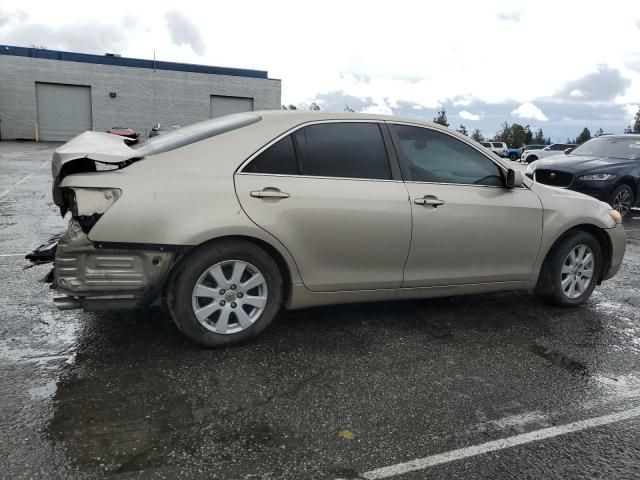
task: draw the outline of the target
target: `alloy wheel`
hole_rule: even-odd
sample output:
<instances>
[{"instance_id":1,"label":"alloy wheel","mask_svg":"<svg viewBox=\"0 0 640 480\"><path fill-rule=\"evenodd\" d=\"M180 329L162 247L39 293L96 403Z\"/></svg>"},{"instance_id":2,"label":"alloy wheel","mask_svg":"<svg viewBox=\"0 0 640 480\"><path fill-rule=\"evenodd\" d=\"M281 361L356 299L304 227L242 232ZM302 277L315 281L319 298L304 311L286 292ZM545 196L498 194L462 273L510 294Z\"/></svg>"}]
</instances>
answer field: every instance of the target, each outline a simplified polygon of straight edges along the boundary
<instances>
[{"instance_id":1,"label":"alloy wheel","mask_svg":"<svg viewBox=\"0 0 640 480\"><path fill-rule=\"evenodd\" d=\"M616 195L613 201L613 208L619 212L623 217L627 214L631 207L632 199L632 195L630 191L623 187Z\"/></svg>"},{"instance_id":2,"label":"alloy wheel","mask_svg":"<svg viewBox=\"0 0 640 480\"><path fill-rule=\"evenodd\" d=\"M571 249L564 261L561 271L561 287L564 294L567 298L574 299L580 297L588 288L593 279L594 269L594 255L592 250L588 245L580 244Z\"/></svg>"},{"instance_id":3,"label":"alloy wheel","mask_svg":"<svg viewBox=\"0 0 640 480\"><path fill-rule=\"evenodd\" d=\"M249 328L261 315L267 304L268 291L265 278L255 266L247 262L239 260L228 260L216 264L206 270L197 281L192 292L192 303L193 311L199 323L206 329L219 334L233 334Z\"/></svg>"}]
</instances>

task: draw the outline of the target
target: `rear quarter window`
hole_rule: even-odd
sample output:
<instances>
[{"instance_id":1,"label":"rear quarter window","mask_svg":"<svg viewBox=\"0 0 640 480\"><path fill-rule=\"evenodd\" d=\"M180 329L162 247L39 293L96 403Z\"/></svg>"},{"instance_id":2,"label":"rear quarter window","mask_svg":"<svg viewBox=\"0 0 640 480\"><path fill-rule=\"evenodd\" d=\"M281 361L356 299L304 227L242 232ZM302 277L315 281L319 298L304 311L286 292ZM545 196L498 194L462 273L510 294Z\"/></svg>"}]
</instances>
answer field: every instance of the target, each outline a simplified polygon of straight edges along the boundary
<instances>
[{"instance_id":1,"label":"rear quarter window","mask_svg":"<svg viewBox=\"0 0 640 480\"><path fill-rule=\"evenodd\" d=\"M287 175L296 175L299 173L296 153L291 135L288 135L269 147L261 153L246 166L243 171L249 173L276 174Z\"/></svg>"}]
</instances>

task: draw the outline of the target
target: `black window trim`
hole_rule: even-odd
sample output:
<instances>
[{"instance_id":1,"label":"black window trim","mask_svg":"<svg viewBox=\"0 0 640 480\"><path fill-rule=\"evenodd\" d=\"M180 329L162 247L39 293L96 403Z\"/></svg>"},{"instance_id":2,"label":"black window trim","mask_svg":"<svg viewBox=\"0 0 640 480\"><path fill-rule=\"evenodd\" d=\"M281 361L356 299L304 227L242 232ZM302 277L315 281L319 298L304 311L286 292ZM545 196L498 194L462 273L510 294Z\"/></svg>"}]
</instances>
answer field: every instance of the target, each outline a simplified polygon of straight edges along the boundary
<instances>
[{"instance_id":1,"label":"black window trim","mask_svg":"<svg viewBox=\"0 0 640 480\"><path fill-rule=\"evenodd\" d=\"M388 126L395 125L399 125L416 127L438 132L449 136L471 147L498 167L504 183L506 172L506 167L498 163L483 151L486 147L479 148L471 142L460 138L444 130L425 125L408 122L398 121L385 121L388 127L394 147L403 178L404 183L426 184L445 185L486 188L497 188L504 189L504 186L484 185L460 183L436 182L431 182L412 180L408 167L401 159L401 157L398 153L400 141L395 132ZM528 188L523 184L523 189Z\"/></svg>"},{"instance_id":2,"label":"black window trim","mask_svg":"<svg viewBox=\"0 0 640 480\"><path fill-rule=\"evenodd\" d=\"M402 182L403 178L401 172L400 166L392 140L390 132L385 121L379 120L350 118L348 119L336 119L316 120L303 123L295 126L270 141L247 158L236 170L233 174L248 175L292 177L324 179L365 181L384 182ZM306 155L306 138L302 130L307 126L328 123L374 123L378 125L381 133L387 154L391 175L391 179L379 179L356 177L339 177L304 175L302 173L302 164ZM292 135L298 166L299 175L248 172L244 172L244 168L263 152L288 135Z\"/></svg>"}]
</instances>

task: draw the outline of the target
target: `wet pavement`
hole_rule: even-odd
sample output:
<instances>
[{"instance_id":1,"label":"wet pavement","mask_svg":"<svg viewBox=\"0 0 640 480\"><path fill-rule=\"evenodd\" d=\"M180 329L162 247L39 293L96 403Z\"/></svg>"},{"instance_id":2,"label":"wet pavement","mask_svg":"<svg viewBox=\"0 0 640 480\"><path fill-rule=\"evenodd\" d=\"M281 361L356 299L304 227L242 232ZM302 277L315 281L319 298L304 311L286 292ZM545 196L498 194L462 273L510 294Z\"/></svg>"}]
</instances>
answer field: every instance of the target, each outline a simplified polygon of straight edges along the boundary
<instances>
[{"instance_id":1,"label":"wet pavement","mask_svg":"<svg viewBox=\"0 0 640 480\"><path fill-rule=\"evenodd\" d=\"M49 266L28 267L21 255L65 227L51 202L49 163L51 145L1 142L0 151L0 387L0 478L148 478L265 479L366 478L373 469L563 425L640 407L640 212L628 222L628 251L620 274L598 288L590 301L581 308L564 310L546 306L528 292L491 294L444 299L337 306L282 313L264 335L252 344L221 350L204 350L181 338L164 309L114 313L59 312L54 308L50 288L43 281ZM437 465L395 478L636 478L640 477L640 416Z\"/></svg>"}]
</instances>

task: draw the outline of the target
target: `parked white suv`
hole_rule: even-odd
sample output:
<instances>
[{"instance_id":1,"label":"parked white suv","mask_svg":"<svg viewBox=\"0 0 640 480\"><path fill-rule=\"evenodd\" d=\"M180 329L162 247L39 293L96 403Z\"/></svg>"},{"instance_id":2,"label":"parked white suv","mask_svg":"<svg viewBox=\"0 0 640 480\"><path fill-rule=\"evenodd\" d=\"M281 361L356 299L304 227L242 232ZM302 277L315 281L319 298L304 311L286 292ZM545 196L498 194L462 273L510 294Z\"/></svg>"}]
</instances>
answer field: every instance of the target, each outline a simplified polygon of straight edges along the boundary
<instances>
[{"instance_id":1,"label":"parked white suv","mask_svg":"<svg viewBox=\"0 0 640 480\"><path fill-rule=\"evenodd\" d=\"M522 154L521 161L522 162L530 163L539 159L551 156L556 155L562 154L565 150L574 148L578 145L574 144L564 144L558 143L556 144L552 144L540 150L527 150Z\"/></svg>"},{"instance_id":2,"label":"parked white suv","mask_svg":"<svg viewBox=\"0 0 640 480\"><path fill-rule=\"evenodd\" d=\"M507 155L508 148L505 142L491 142L481 142L482 145L498 155L499 156L505 158Z\"/></svg>"}]
</instances>

